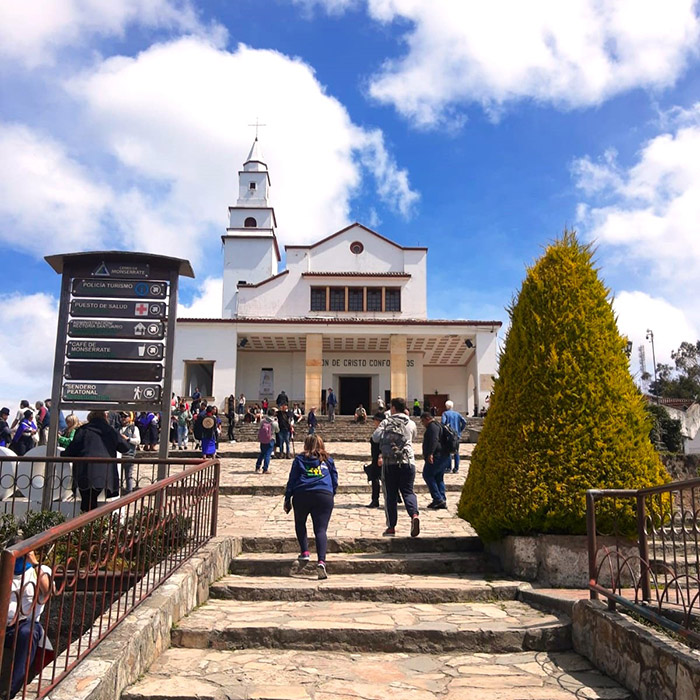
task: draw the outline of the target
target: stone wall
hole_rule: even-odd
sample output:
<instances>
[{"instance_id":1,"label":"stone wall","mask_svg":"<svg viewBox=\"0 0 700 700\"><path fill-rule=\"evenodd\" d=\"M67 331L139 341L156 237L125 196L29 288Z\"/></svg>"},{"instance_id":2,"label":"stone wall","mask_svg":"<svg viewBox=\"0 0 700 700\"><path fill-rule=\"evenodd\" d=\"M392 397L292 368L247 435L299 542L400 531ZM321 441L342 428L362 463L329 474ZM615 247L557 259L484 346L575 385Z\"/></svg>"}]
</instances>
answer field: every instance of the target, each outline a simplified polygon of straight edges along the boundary
<instances>
[{"instance_id":1,"label":"stone wall","mask_svg":"<svg viewBox=\"0 0 700 700\"><path fill-rule=\"evenodd\" d=\"M515 577L550 587L577 588L587 588L589 582L587 536L555 535L538 535L536 536L508 536L496 542L485 544L487 551L498 559L504 572ZM601 551L602 547L615 548L617 542L612 538L599 537L597 541L599 549L599 562L603 555ZM620 557L632 556L638 552L636 545L630 543L629 546L620 546ZM608 566L602 566L599 581L604 585L612 585ZM623 576L623 585L631 585L630 576ZM636 568L635 575L638 575L638 562L633 562ZM613 559L613 571L617 565L616 559Z\"/></svg>"},{"instance_id":2,"label":"stone wall","mask_svg":"<svg viewBox=\"0 0 700 700\"><path fill-rule=\"evenodd\" d=\"M151 664L170 644L172 625L208 599L210 584L227 573L230 560L241 552L241 539L222 538L212 540L200 550L133 612L74 670L50 693L51 700L113 700L120 697L122 691L148 669Z\"/></svg>"},{"instance_id":3,"label":"stone wall","mask_svg":"<svg viewBox=\"0 0 700 700\"><path fill-rule=\"evenodd\" d=\"M600 670L624 686L641 700L697 700L700 696L700 652L691 649L617 612L609 612L601 601L578 601L573 608L573 642L575 651L585 656Z\"/></svg>"}]
</instances>

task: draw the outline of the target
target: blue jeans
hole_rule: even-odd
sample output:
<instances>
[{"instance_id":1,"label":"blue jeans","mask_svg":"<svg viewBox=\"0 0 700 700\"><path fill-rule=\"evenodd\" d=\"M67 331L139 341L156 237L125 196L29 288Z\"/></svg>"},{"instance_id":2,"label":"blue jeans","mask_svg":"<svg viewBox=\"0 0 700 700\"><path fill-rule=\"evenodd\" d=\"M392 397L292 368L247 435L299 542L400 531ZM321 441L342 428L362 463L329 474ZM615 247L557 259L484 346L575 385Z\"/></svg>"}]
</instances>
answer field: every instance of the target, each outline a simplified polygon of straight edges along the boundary
<instances>
[{"instance_id":1,"label":"blue jeans","mask_svg":"<svg viewBox=\"0 0 700 700\"><path fill-rule=\"evenodd\" d=\"M460 464L459 445L457 451L454 455L450 455L449 464L449 468L454 470L458 472ZM452 466L452 460L454 457L454 466Z\"/></svg>"},{"instance_id":2,"label":"blue jeans","mask_svg":"<svg viewBox=\"0 0 700 700\"><path fill-rule=\"evenodd\" d=\"M290 431L284 430L279 430L279 442L280 450L282 454L290 454Z\"/></svg>"},{"instance_id":3,"label":"blue jeans","mask_svg":"<svg viewBox=\"0 0 700 700\"><path fill-rule=\"evenodd\" d=\"M178 439L178 447L187 447L188 429L187 425L178 425L177 431Z\"/></svg>"},{"instance_id":4,"label":"blue jeans","mask_svg":"<svg viewBox=\"0 0 700 700\"><path fill-rule=\"evenodd\" d=\"M442 502L446 502L446 493L444 479L444 474L449 465L449 455L434 456L434 460L432 464L425 460L422 476L427 485L434 503Z\"/></svg>"},{"instance_id":5,"label":"blue jeans","mask_svg":"<svg viewBox=\"0 0 700 700\"><path fill-rule=\"evenodd\" d=\"M268 472L270 460L276 443L272 440L269 444L260 443L260 452L257 459L255 467L257 471L262 464L263 472Z\"/></svg>"}]
</instances>

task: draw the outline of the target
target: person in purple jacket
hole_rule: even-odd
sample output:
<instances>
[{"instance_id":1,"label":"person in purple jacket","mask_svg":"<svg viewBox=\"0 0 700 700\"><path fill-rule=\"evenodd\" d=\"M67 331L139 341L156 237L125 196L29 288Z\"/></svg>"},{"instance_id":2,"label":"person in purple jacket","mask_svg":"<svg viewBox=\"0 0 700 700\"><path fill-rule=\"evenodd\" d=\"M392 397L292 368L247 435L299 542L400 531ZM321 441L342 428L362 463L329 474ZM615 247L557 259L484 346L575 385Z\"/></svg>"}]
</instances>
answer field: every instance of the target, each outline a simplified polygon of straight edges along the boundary
<instances>
[{"instance_id":1,"label":"person in purple jacket","mask_svg":"<svg viewBox=\"0 0 700 700\"><path fill-rule=\"evenodd\" d=\"M338 483L338 475L333 459L327 454L323 440L318 434L308 435L305 440L302 454L296 456L291 467L285 493L284 509L287 514L294 508L295 529L301 553L292 567L292 575L300 575L307 576L315 572L308 567L310 556L306 524L309 515L311 514L318 558L315 574L319 580L327 578L326 566L327 530L334 504L334 497Z\"/></svg>"}]
</instances>

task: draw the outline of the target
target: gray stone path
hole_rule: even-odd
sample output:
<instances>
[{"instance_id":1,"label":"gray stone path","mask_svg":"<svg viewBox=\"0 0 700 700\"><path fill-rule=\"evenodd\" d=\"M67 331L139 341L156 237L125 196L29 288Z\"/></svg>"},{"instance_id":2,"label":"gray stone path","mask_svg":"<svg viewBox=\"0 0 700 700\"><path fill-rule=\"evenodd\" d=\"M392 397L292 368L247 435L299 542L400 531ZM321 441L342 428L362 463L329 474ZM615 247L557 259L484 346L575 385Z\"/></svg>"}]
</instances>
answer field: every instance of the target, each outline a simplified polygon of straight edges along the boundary
<instances>
[{"instance_id":1,"label":"gray stone path","mask_svg":"<svg viewBox=\"0 0 700 700\"><path fill-rule=\"evenodd\" d=\"M601 698L612 700L630 698L629 694L597 671L583 658L570 652L523 652L505 655L491 654L393 654L341 653L322 651L323 639L319 637L319 652L247 650L229 652L216 650L170 649L154 664L147 679L128 690L122 697L126 700L163 700L178 699L219 700L230 699L265 700L431 700L435 698L446 700L579 700Z\"/></svg>"}]
</instances>

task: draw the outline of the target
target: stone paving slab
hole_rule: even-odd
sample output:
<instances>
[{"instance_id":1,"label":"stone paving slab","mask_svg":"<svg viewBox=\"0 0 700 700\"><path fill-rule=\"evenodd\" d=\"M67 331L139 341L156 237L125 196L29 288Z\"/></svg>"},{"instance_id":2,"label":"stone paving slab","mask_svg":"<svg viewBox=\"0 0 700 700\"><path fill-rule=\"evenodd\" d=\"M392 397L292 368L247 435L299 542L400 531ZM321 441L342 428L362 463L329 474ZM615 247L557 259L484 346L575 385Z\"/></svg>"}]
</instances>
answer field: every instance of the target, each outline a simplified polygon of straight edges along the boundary
<instances>
[{"instance_id":1,"label":"stone paving slab","mask_svg":"<svg viewBox=\"0 0 700 700\"><path fill-rule=\"evenodd\" d=\"M284 499L280 496L221 495L219 499L219 534L226 535L285 537L294 535L293 514L285 514L283 508ZM384 510L365 508L369 498L361 494L337 494L335 501L335 506L328 529L328 536L333 538L380 537L386 526ZM421 534L428 536L475 536L476 532L469 523L456 517L457 499L448 499L448 510L432 511L425 508L429 501L429 496L418 496L421 521ZM399 505L397 536L409 537L410 522L405 510Z\"/></svg>"},{"instance_id":2,"label":"stone paving slab","mask_svg":"<svg viewBox=\"0 0 700 700\"><path fill-rule=\"evenodd\" d=\"M144 679L123 694L123 700L228 700L432 700L437 697L446 700L583 700L597 698L624 700L631 698L628 692L598 672L582 657L570 652L522 652L505 656L484 653L439 655L346 653L270 650L221 651L217 650L170 649L161 656Z\"/></svg>"},{"instance_id":3,"label":"stone paving slab","mask_svg":"<svg viewBox=\"0 0 700 700\"><path fill-rule=\"evenodd\" d=\"M402 574L369 574L361 576L351 575L334 575L323 581L284 577L252 577L231 575L225 577L211 586L210 591L211 598L243 600L292 600L296 601L329 600L360 600L405 603L427 603L514 600L522 586L529 586L518 581L497 579L486 580L482 574L471 575L421 576Z\"/></svg>"},{"instance_id":4,"label":"stone paving slab","mask_svg":"<svg viewBox=\"0 0 700 700\"><path fill-rule=\"evenodd\" d=\"M486 573L498 571L498 567L489 555L482 553L461 552L443 553L421 552L382 552L376 553L339 554L330 556L326 562L329 576L340 574L354 574L358 575L377 574L421 574L427 576L445 574ZM295 558L287 554L247 553L238 556L231 563L229 570L231 574L266 577L289 575Z\"/></svg>"},{"instance_id":5,"label":"stone paving slab","mask_svg":"<svg viewBox=\"0 0 700 700\"><path fill-rule=\"evenodd\" d=\"M503 653L525 650L561 650L571 648L569 619L543 613L516 601L500 601L496 603L469 603L411 604L356 601L324 601L302 602L276 601L237 601L210 599L206 606L191 613L172 632L173 645L178 647L230 649L256 647L316 649L321 645L328 650L440 653L449 651Z\"/></svg>"}]
</instances>

